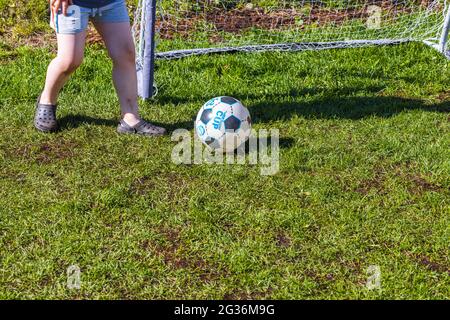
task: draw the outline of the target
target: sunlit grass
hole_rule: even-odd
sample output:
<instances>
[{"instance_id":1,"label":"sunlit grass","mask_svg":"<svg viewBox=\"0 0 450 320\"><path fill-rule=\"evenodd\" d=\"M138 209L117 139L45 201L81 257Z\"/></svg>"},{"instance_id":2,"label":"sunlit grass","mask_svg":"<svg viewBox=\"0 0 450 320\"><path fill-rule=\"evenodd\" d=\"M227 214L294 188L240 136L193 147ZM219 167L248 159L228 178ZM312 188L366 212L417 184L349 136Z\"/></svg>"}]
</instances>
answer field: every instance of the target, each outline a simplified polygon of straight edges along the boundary
<instances>
[{"instance_id":1,"label":"sunlit grass","mask_svg":"<svg viewBox=\"0 0 450 320\"><path fill-rule=\"evenodd\" d=\"M46 67L52 56L45 50L3 48L0 79L0 298L240 298L323 299L387 298L408 299L449 298L448 238L450 169L449 160L449 63L434 51L422 45L411 44L402 46L301 53L276 53L195 57L177 61L158 62L157 79L159 94L154 101L141 103L142 116L170 128L192 128L196 112L205 101L215 96L230 95L242 100L252 113L255 129L279 128L281 135L280 173L262 177L258 166L208 165L177 166L171 162L172 143L169 137L153 139L116 135L115 130L119 115L118 103L111 82L111 67L104 51L95 47L88 48L85 63L62 92L58 114L62 127L62 132L47 135L36 132L32 125L34 102L42 87ZM378 264L382 273L381 290L367 291L367 267ZM81 291L66 288L66 268L77 264L81 269Z\"/></svg>"}]
</instances>

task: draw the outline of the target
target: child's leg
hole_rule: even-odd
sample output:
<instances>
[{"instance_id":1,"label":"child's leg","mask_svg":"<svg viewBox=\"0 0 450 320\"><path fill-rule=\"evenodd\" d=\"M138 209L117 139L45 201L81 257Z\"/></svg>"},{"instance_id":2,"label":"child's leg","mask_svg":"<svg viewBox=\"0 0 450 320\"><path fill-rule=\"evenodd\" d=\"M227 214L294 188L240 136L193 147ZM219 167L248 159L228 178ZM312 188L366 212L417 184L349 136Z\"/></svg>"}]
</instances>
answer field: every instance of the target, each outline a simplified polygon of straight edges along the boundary
<instances>
[{"instance_id":1,"label":"child's leg","mask_svg":"<svg viewBox=\"0 0 450 320\"><path fill-rule=\"evenodd\" d=\"M78 67L82 62L84 54L84 50L86 33L87 32L83 31L76 34L57 34L58 50L57 57L51 61L47 71L47 75L44 89L41 95L40 103L45 104L50 104L55 105L57 102L58 94L70 76Z\"/></svg>"},{"instance_id":2,"label":"child's leg","mask_svg":"<svg viewBox=\"0 0 450 320\"><path fill-rule=\"evenodd\" d=\"M137 95L137 78L135 60L135 49L129 22L119 22L115 23L95 22L95 26L103 39L113 63L113 79L116 91L119 98L123 120L129 125L133 126L139 122L140 118L138 110Z\"/></svg>"}]
</instances>

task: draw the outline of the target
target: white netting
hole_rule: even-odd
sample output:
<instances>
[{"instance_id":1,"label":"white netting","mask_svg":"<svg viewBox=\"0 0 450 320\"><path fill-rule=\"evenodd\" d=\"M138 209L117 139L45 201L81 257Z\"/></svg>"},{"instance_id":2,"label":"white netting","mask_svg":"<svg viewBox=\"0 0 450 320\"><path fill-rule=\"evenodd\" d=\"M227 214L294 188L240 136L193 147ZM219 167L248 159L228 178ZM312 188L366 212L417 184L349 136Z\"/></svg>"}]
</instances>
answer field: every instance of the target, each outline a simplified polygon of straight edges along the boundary
<instances>
[{"instance_id":1,"label":"white netting","mask_svg":"<svg viewBox=\"0 0 450 320\"><path fill-rule=\"evenodd\" d=\"M136 50L136 62L138 71L142 70L144 53L144 48L145 44L144 39L145 35L146 35L144 26L145 24L145 15L144 4L145 0L138 0L137 8L134 14L134 20L132 28L133 37L135 42Z\"/></svg>"},{"instance_id":2,"label":"white netting","mask_svg":"<svg viewBox=\"0 0 450 320\"><path fill-rule=\"evenodd\" d=\"M256 0L252 1L236 0L158 0L157 19L156 23L158 47L159 52L184 49L217 48L274 44L349 41L350 46L352 40L422 40L438 41L442 33L447 7L447 0L424 0L420 1L402 0L371 0L367 1L357 0L290 0Z\"/></svg>"},{"instance_id":3,"label":"white netting","mask_svg":"<svg viewBox=\"0 0 450 320\"><path fill-rule=\"evenodd\" d=\"M282 0L156 0L156 33L155 40L157 44L156 59L174 59L196 54L243 51L249 52L275 50L290 51L354 47L373 45L393 44L410 41L422 41L445 53L448 49L446 33L450 20L450 0L294 0L288 1ZM152 0L139 0L139 4L135 24L136 35L139 57L144 57L143 44L149 38L149 33L142 29L150 14L141 9Z\"/></svg>"}]
</instances>

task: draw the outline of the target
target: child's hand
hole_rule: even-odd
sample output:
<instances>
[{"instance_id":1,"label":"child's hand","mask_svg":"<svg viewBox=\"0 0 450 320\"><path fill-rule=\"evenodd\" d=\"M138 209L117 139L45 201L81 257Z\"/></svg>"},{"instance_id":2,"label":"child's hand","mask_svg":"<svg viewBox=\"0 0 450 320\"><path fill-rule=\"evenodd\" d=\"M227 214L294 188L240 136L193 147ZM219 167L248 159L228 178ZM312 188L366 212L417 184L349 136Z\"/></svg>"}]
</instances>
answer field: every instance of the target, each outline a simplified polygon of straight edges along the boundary
<instances>
[{"instance_id":1,"label":"child's hand","mask_svg":"<svg viewBox=\"0 0 450 320\"><path fill-rule=\"evenodd\" d=\"M67 7L73 4L73 0L50 0L51 9L54 15L56 15L57 14L60 7L62 7L62 13L65 15L67 15Z\"/></svg>"}]
</instances>

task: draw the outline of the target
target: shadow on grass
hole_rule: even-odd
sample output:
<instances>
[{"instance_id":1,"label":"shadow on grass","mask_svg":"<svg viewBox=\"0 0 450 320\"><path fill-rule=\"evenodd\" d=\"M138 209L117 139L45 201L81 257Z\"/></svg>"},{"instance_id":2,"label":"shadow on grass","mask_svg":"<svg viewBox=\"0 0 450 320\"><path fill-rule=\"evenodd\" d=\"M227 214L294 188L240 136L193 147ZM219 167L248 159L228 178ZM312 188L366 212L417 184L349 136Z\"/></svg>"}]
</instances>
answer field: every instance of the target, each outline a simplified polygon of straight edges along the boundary
<instances>
[{"instance_id":1,"label":"shadow on grass","mask_svg":"<svg viewBox=\"0 0 450 320\"><path fill-rule=\"evenodd\" d=\"M281 137L277 137L278 141L278 147L281 149L289 149L295 144L295 140L293 138L289 137L283 137L279 136ZM258 138L257 141L258 146L258 150L260 150L261 143L265 144L268 150L271 150L273 146L272 146L274 142L274 137L273 137L269 135L267 138ZM245 154L250 154L250 149L249 143L248 139L245 143ZM237 151L235 151L235 154L237 154Z\"/></svg>"},{"instance_id":2,"label":"shadow on grass","mask_svg":"<svg viewBox=\"0 0 450 320\"><path fill-rule=\"evenodd\" d=\"M95 118L90 116L82 115L77 115L72 114L64 116L58 120L61 130L68 130L80 127L80 126L88 124L89 125L106 126L113 127L117 127L119 120L117 119L111 119ZM164 124L157 122L151 121L154 125L165 127L170 131L172 131L178 128L173 125L168 124ZM188 125L188 121L182 124Z\"/></svg>"},{"instance_id":3,"label":"shadow on grass","mask_svg":"<svg viewBox=\"0 0 450 320\"><path fill-rule=\"evenodd\" d=\"M309 119L350 119L357 120L372 116L388 118L402 112L408 111L419 110L430 112L450 112L450 100L446 99L438 103L431 104L419 99L412 99L393 96L347 96L341 92L330 92L326 95L314 100L306 102L302 101L295 101L297 97L314 94L313 90L307 89L303 92L293 91L289 94L281 95L264 95L262 98L257 96L248 96L242 97L238 94L229 94L239 99L256 100L247 104L251 113L253 122L258 123L263 123L278 120L287 120L295 116L299 116ZM160 99L160 103L183 103L182 99L169 97ZM198 103L200 106L203 100L199 100ZM196 101L188 101L192 104Z\"/></svg>"},{"instance_id":4,"label":"shadow on grass","mask_svg":"<svg viewBox=\"0 0 450 320\"><path fill-rule=\"evenodd\" d=\"M96 118L84 115L78 115L70 114L65 116L64 116L58 120L61 130L65 130L72 129L79 127L86 124L92 125L105 126L117 126L119 120Z\"/></svg>"},{"instance_id":5,"label":"shadow on grass","mask_svg":"<svg viewBox=\"0 0 450 320\"><path fill-rule=\"evenodd\" d=\"M303 117L307 119L350 119L357 120L373 116L387 118L406 111L420 110L430 112L450 112L450 101L444 101L439 103L431 104L421 100L396 97L337 97L328 97L308 102L282 102L279 98L265 100L252 104L248 106L254 122L267 122L275 120L285 120L290 119L294 115Z\"/></svg>"},{"instance_id":6,"label":"shadow on grass","mask_svg":"<svg viewBox=\"0 0 450 320\"><path fill-rule=\"evenodd\" d=\"M314 100L306 102L302 101L295 102L295 98L312 92L292 92L288 95L264 95L265 99L261 99L256 96L247 96L246 99L258 101L247 105L251 113L253 122L258 123L264 123L279 120L288 120L294 116L299 116L309 119L351 119L356 120L374 116L387 118L406 111L421 110L429 112L450 112L450 100L446 99L441 102L432 104L427 103L423 100L388 96L374 96L376 97L330 95ZM115 119L106 119L98 118L82 115L68 115L63 117L59 120L62 131L78 127L85 124L116 127L119 121ZM166 127L170 133L179 128L184 128L189 130L193 129L195 114L192 114L192 121L183 121L165 124L151 121L156 125ZM183 103L182 98L171 99L170 96L159 100L162 103ZM195 100L189 99L183 102L195 103ZM238 94L232 95L240 99ZM200 106L203 100L198 100ZM286 102L282 100L291 100Z\"/></svg>"}]
</instances>

